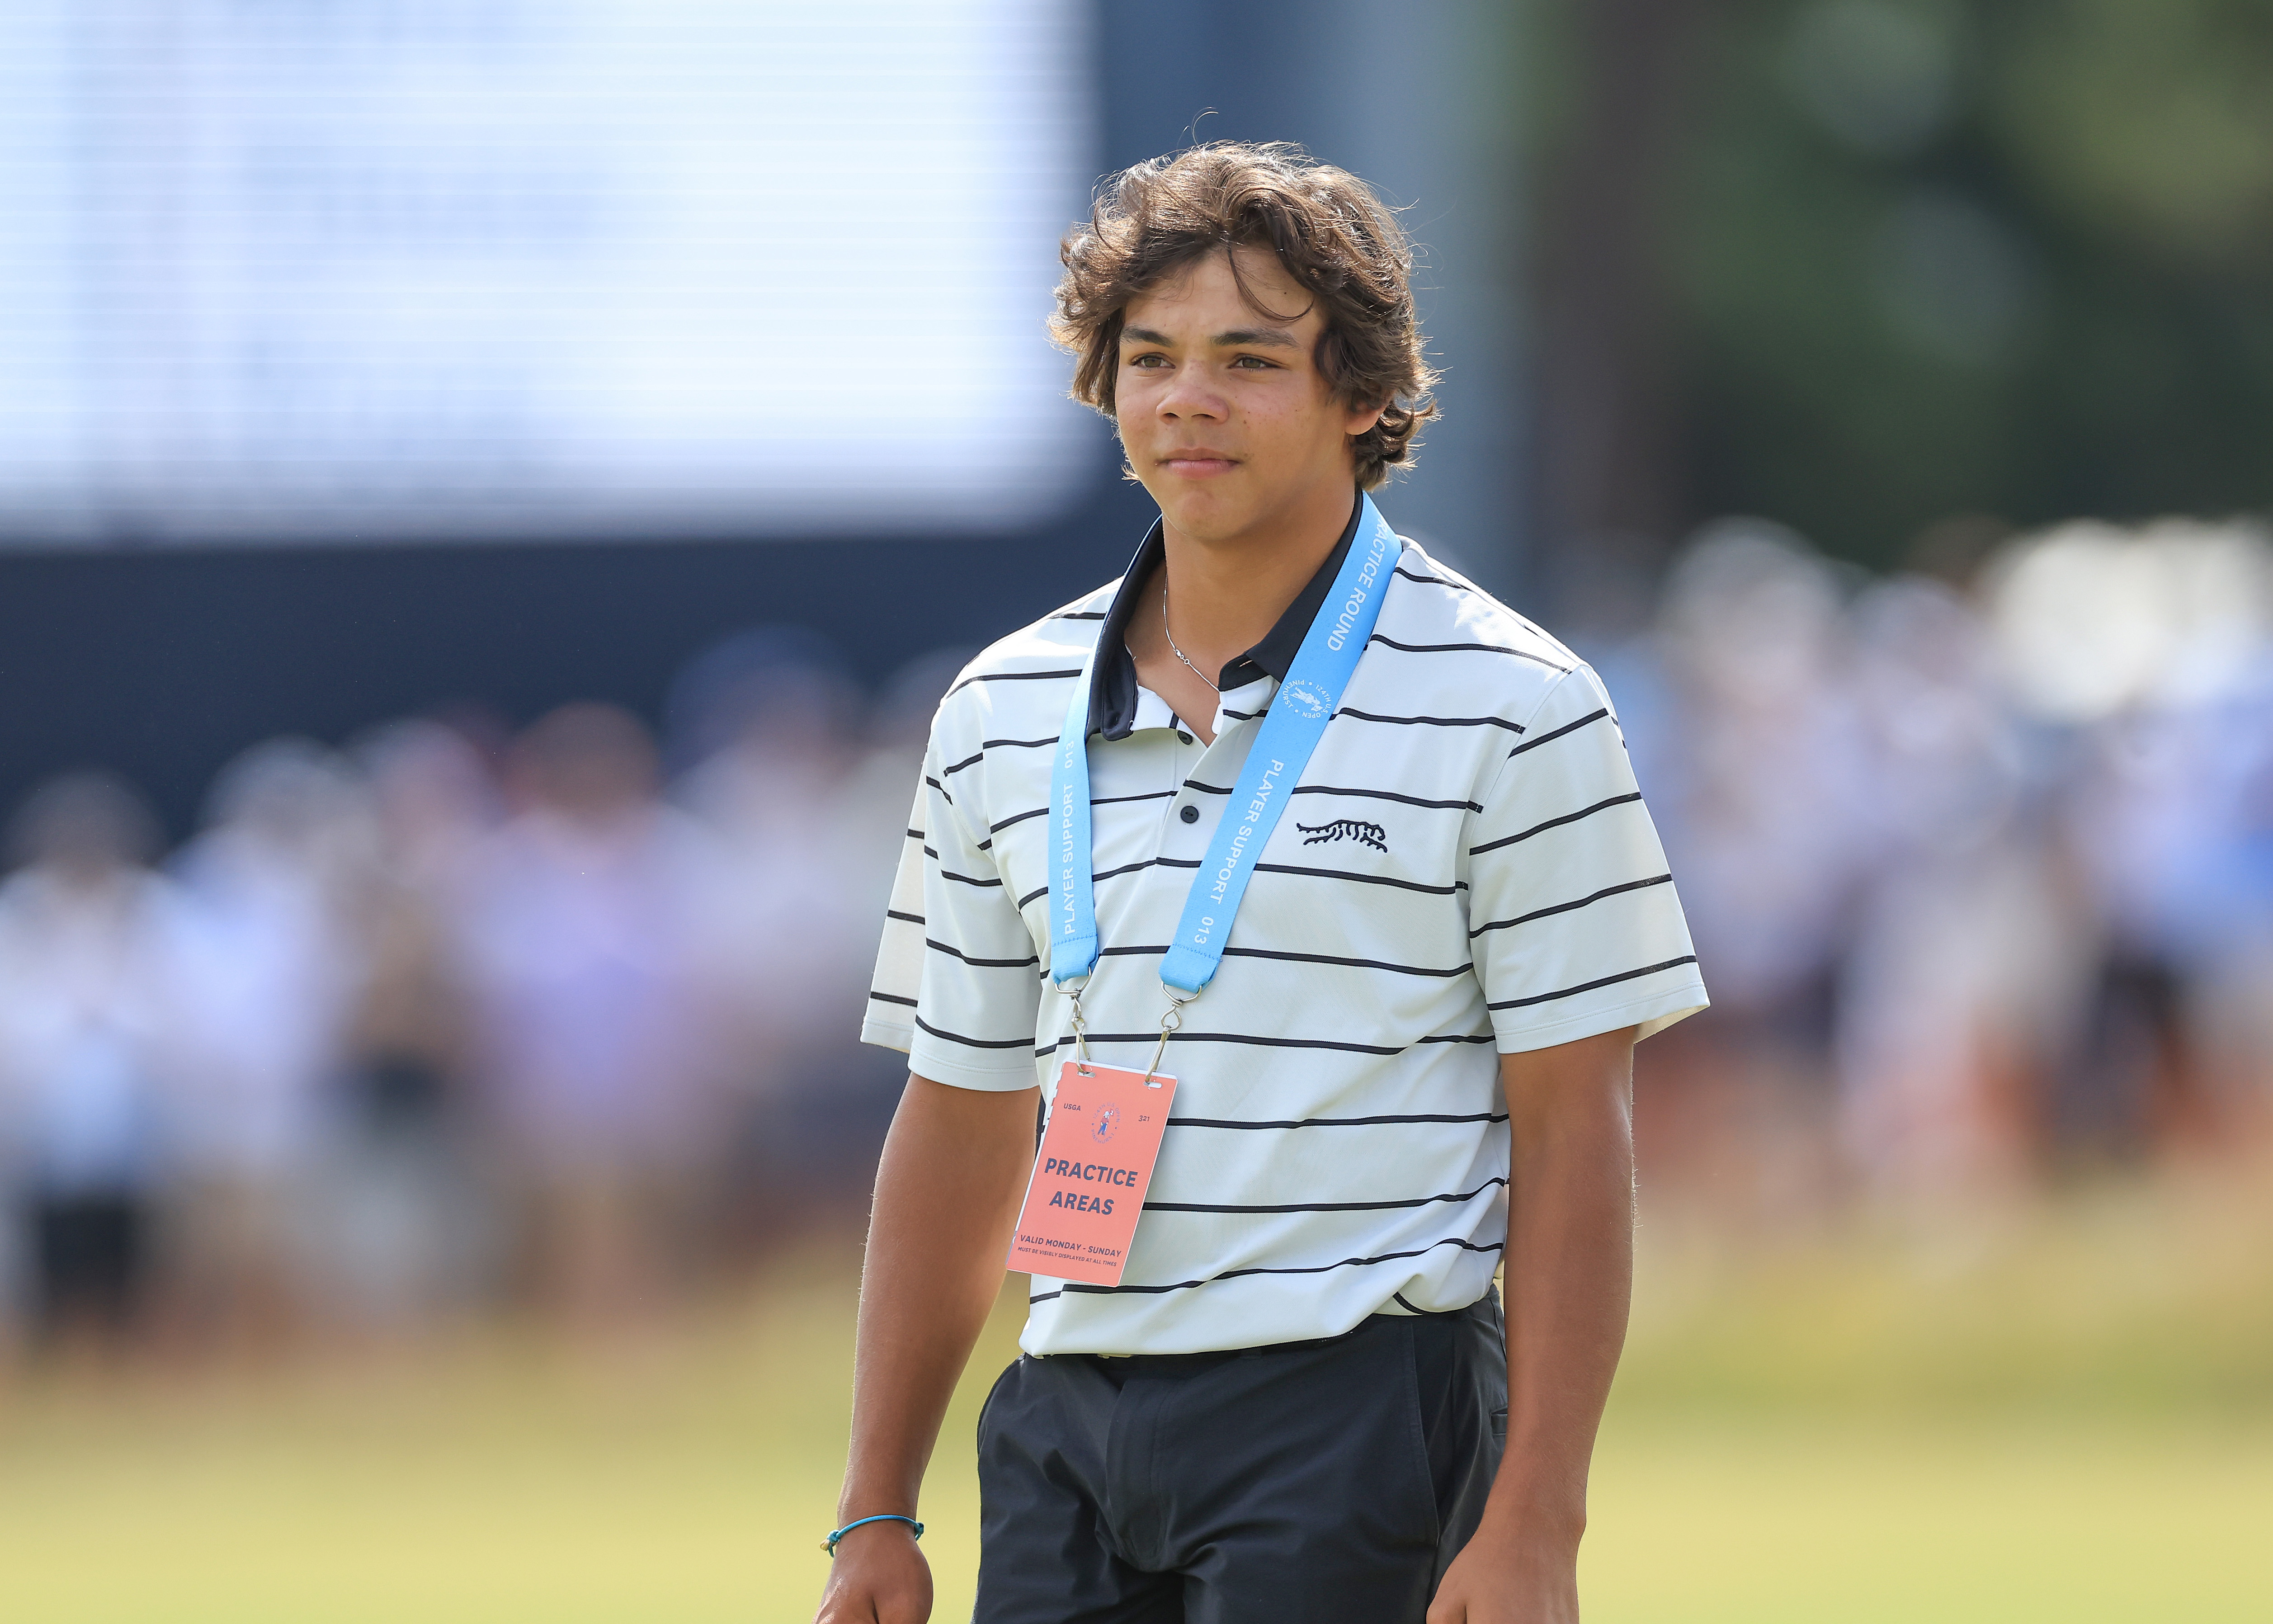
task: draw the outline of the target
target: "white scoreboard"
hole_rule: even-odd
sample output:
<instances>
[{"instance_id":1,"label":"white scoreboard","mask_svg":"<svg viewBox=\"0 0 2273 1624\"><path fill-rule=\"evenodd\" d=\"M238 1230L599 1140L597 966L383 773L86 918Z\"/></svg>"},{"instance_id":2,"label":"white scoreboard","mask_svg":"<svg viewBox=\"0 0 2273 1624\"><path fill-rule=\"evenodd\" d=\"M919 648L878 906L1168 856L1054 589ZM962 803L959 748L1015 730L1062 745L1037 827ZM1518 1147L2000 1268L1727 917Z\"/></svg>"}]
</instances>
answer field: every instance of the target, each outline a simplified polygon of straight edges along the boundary
<instances>
[{"instance_id":1,"label":"white scoreboard","mask_svg":"<svg viewBox=\"0 0 2273 1624\"><path fill-rule=\"evenodd\" d=\"M1097 471L1101 427L1064 398L1069 367L1044 337L1059 234L1086 206L1097 154L1087 4L1074 0L0 0L0 543L266 542L961 530L1046 519Z\"/></svg>"}]
</instances>

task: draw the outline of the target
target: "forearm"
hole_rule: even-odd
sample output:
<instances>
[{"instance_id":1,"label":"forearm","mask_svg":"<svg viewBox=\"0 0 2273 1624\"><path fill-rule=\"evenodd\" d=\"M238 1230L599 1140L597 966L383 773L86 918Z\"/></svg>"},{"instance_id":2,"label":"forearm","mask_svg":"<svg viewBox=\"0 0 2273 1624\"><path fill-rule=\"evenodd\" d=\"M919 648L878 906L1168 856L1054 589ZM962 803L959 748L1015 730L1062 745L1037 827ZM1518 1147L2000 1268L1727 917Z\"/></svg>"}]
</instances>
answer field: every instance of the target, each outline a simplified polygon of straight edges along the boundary
<instances>
[{"instance_id":1,"label":"forearm","mask_svg":"<svg viewBox=\"0 0 2273 1624\"><path fill-rule=\"evenodd\" d=\"M1624 1338L1631 1300L1633 1210L1630 1034L1571 1045L1575 1067L1512 1068L1510 1105L1513 1143L1506 1279L1510 1406L1507 1448L1486 1514L1497 1535L1573 1552L1585 1525L1587 1473L1594 1440Z\"/></svg>"},{"instance_id":2,"label":"forearm","mask_svg":"<svg viewBox=\"0 0 2273 1624\"><path fill-rule=\"evenodd\" d=\"M1031 1089L994 1094L955 1088L911 1075L881 1158L862 1282L856 1346L851 1447L839 1510L844 1520L889 1512L913 1515L921 1480L952 1392L1000 1289L1008 1244L1031 1166L1038 1095Z\"/></svg>"}]
</instances>

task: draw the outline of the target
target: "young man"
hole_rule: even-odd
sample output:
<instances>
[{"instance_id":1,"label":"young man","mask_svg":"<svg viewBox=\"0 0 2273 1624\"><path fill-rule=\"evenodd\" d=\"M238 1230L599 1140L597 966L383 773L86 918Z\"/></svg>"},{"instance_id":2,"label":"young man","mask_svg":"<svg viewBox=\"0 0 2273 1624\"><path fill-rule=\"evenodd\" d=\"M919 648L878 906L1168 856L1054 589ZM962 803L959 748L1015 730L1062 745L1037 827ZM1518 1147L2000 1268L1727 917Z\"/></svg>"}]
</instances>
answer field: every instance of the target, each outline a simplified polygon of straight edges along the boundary
<instances>
[{"instance_id":1,"label":"young man","mask_svg":"<svg viewBox=\"0 0 2273 1624\"><path fill-rule=\"evenodd\" d=\"M1388 530L1364 494L1409 458L1428 387L1401 232L1361 182L1289 149L1218 144L1126 171L1066 242L1055 335L1077 356L1076 394L1114 418L1129 467L1162 509L1126 575L987 650L951 688L939 712L884 939L866 1036L910 1051L912 1073L882 1155L862 1291L852 1439L824 1624L922 1624L932 1595L912 1518L942 1412L1001 1282L1007 1249L1106 1228L1103 1202L1140 1206L1120 1267L1034 1274L1023 1357L997 1380L979 1429L983 1520L978 1624L1550 1624L1576 1619L1575 1566L1590 1451L1626 1325L1631 1260L1630 1047L1706 1002L1684 920L1602 687L1564 648ZM1145 1186L1142 1155L1044 1156L1045 1170L1106 1179L1076 1220L1022 1208L1036 1164L1037 1086L1053 1105L1050 1146L1113 1137L1091 1091L1171 1078L1163 1135ZM1491 1282L1505 1259L1507 1330Z\"/></svg>"}]
</instances>

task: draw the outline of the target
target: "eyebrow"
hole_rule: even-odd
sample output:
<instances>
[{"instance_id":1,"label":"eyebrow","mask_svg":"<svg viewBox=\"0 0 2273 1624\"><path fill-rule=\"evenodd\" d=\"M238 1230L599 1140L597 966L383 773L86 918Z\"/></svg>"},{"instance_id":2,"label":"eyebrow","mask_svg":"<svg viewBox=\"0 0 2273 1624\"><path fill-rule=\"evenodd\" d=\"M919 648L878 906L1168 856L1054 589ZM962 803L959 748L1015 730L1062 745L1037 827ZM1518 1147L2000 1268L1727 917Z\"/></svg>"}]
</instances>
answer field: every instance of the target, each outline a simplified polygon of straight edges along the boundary
<instances>
[{"instance_id":1,"label":"eyebrow","mask_svg":"<svg viewBox=\"0 0 2273 1624\"><path fill-rule=\"evenodd\" d=\"M1300 348L1298 341L1280 328L1260 327L1235 329L1214 335L1208 342L1215 348L1251 347ZM1123 328L1121 337L1123 342L1174 347L1174 341L1167 335L1154 329L1131 327Z\"/></svg>"}]
</instances>

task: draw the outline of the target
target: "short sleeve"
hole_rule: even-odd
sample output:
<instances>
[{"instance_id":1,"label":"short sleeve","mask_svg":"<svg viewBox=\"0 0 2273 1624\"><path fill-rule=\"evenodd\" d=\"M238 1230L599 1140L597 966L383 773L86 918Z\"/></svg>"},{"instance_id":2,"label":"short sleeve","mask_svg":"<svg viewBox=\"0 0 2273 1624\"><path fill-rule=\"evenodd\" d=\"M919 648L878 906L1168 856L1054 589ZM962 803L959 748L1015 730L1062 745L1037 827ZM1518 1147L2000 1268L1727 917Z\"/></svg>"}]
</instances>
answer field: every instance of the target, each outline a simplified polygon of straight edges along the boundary
<instances>
[{"instance_id":1,"label":"short sleeve","mask_svg":"<svg viewBox=\"0 0 2273 1624\"><path fill-rule=\"evenodd\" d=\"M996 868L991 842L972 837L941 778L936 739L926 757L888 911L862 1034L865 1041L907 1051L913 1072L944 1084L985 1090L1013 1090L1035 1085L1034 1047L1040 989L1039 959L1032 940Z\"/></svg>"},{"instance_id":2,"label":"short sleeve","mask_svg":"<svg viewBox=\"0 0 2273 1624\"><path fill-rule=\"evenodd\" d=\"M1536 1050L1632 1025L1645 1037L1706 1006L1707 1000L1689 931L1656 831L1638 788L1614 710L1594 673L1582 665L1560 679L1534 710L1469 821L1468 863L1471 951L1503 1054Z\"/></svg>"}]
</instances>

